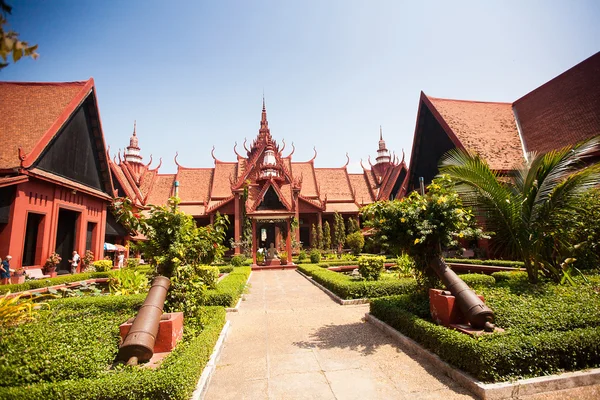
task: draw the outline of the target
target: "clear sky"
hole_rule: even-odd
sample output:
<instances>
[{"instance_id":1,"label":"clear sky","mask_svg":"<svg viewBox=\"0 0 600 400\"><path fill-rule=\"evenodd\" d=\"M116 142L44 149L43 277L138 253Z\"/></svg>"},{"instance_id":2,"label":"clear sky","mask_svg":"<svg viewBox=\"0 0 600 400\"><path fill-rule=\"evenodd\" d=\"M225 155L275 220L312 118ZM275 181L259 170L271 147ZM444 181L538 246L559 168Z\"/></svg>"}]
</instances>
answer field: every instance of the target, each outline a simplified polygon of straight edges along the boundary
<instances>
[{"instance_id":1,"label":"clear sky","mask_svg":"<svg viewBox=\"0 0 600 400\"><path fill-rule=\"evenodd\" d=\"M263 89L265 94L270 128L275 140L296 143L295 161L309 160L317 146L317 167L343 166L347 151L351 157L350 171L359 172L360 158L375 157L380 124L389 149L410 154L420 90L434 97L511 102L600 50L600 0L528 1L275 1L41 1L7 0L14 7L9 23L26 41L39 44L39 60L22 60L0 72L0 81L67 81L95 79L104 134L112 153L128 144L135 119L144 159L163 157L162 173L175 172L173 158L177 150L181 166L209 167L214 164L209 152L215 144L217 159L234 161L233 144L238 141L238 151L245 137L251 141L258 133Z\"/></svg>"}]
</instances>

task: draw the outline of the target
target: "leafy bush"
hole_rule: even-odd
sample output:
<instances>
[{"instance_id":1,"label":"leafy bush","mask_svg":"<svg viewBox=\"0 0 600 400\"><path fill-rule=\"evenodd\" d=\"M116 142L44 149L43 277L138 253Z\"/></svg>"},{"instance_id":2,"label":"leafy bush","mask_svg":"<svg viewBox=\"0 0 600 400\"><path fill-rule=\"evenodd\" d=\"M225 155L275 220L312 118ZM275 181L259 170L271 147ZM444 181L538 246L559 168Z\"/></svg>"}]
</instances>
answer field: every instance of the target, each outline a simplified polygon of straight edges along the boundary
<instances>
[{"instance_id":1,"label":"leafy bush","mask_svg":"<svg viewBox=\"0 0 600 400\"><path fill-rule=\"evenodd\" d=\"M364 237L361 232L360 233L359 231L348 234L346 238L346 245L352 250L353 254L358 255L362 250L364 246Z\"/></svg>"},{"instance_id":2,"label":"leafy bush","mask_svg":"<svg viewBox=\"0 0 600 400\"><path fill-rule=\"evenodd\" d=\"M415 267L414 262L410 256L404 253L403 253L395 260L396 264L394 269L398 271L400 277L410 277L414 276L414 269Z\"/></svg>"},{"instance_id":3,"label":"leafy bush","mask_svg":"<svg viewBox=\"0 0 600 400\"><path fill-rule=\"evenodd\" d=\"M358 260L358 268L359 272L364 279L377 281L384 270L385 257L377 256L361 256Z\"/></svg>"},{"instance_id":4,"label":"leafy bush","mask_svg":"<svg viewBox=\"0 0 600 400\"><path fill-rule=\"evenodd\" d=\"M107 272L90 272L75 274L64 275L52 278L27 281L21 284L13 284L0 286L0 294L4 294L10 291L14 293L24 291L31 290L69 283L91 279L106 278L110 277L113 271Z\"/></svg>"},{"instance_id":5,"label":"leafy bush","mask_svg":"<svg viewBox=\"0 0 600 400\"><path fill-rule=\"evenodd\" d=\"M34 320L37 317L38 313L37 309L34 309L34 303L32 298L27 298L21 299L22 295L27 293L19 294L9 299L10 291L0 298L0 328L5 328L11 326L18 325L22 323ZM47 303L38 303L37 305L47 306Z\"/></svg>"},{"instance_id":6,"label":"leafy bush","mask_svg":"<svg viewBox=\"0 0 600 400\"><path fill-rule=\"evenodd\" d=\"M286 251L281 251L278 256L282 265L286 265L287 263L287 257L288 255Z\"/></svg>"},{"instance_id":7,"label":"leafy bush","mask_svg":"<svg viewBox=\"0 0 600 400\"><path fill-rule=\"evenodd\" d=\"M236 255L231 258L230 262L232 266L237 267L243 266L245 261L246 261L246 256L242 254L238 254L240 255Z\"/></svg>"},{"instance_id":8,"label":"leafy bush","mask_svg":"<svg viewBox=\"0 0 600 400\"><path fill-rule=\"evenodd\" d=\"M200 276L200 267L192 265L180 265L174 272L170 279L171 284L167 294L165 305L165 311L170 312L183 312L186 317L193 315L197 312L207 287L204 281ZM217 271L219 267L214 267Z\"/></svg>"},{"instance_id":9,"label":"leafy bush","mask_svg":"<svg viewBox=\"0 0 600 400\"><path fill-rule=\"evenodd\" d=\"M592 286L568 287L549 284L521 286L512 286L510 280L505 280L492 287L480 287L480 292L485 296L487 304L495 311L497 325L505 329L506 333L485 335L478 339L435 324L430 320L427 296L407 295L375 299L371 302L371 313L435 353L442 359L485 382L492 382L518 378L536 376L600 366L600 314L597 310L600 302ZM526 272L524 278L527 283Z\"/></svg>"},{"instance_id":10,"label":"leafy bush","mask_svg":"<svg viewBox=\"0 0 600 400\"><path fill-rule=\"evenodd\" d=\"M211 306L234 307L246 287L246 283L251 272L251 267L240 267L234 269L231 273L222 279L217 285L216 289L212 290L207 290L201 300L202 305Z\"/></svg>"},{"instance_id":11,"label":"leafy bush","mask_svg":"<svg viewBox=\"0 0 600 400\"><path fill-rule=\"evenodd\" d=\"M524 263L520 261L502 260L488 260L472 259L450 258L445 258L446 263L453 263L472 264L477 265L496 266L505 267L524 268Z\"/></svg>"},{"instance_id":12,"label":"leafy bush","mask_svg":"<svg viewBox=\"0 0 600 400\"><path fill-rule=\"evenodd\" d=\"M527 285L528 278L527 273L522 271L513 271L515 272L507 271L502 271L500 272L496 272L491 275L498 283L506 281L520 282Z\"/></svg>"},{"instance_id":13,"label":"leafy bush","mask_svg":"<svg viewBox=\"0 0 600 400\"><path fill-rule=\"evenodd\" d=\"M0 343L10 342L14 359L22 352L28 353L20 364L26 367L18 369L17 384L23 386L0 387L0 399L15 399L22 400L35 398L54 399L74 398L83 400L92 399L189 399L210 356L225 321L225 310L221 307L203 307L194 316L185 320L183 340L171 354L165 358L158 369L127 367L113 371L107 369L116 355L118 340L118 324L131 315L133 307L141 304L143 297L130 296L124 297L92 298L99 303L71 303L77 306L75 317L79 317L89 310L89 315L98 317L84 320L90 327L88 335L81 319L71 322L68 316L61 317L61 326L67 322L67 330L57 329L50 331L38 327L26 340L11 341L2 337ZM65 340L57 340L55 332L61 332ZM38 383L43 380L48 383L31 384L26 379L33 379ZM7 367L0 366L0 371L9 375ZM10 362L10 376L16 370ZM111 300L98 308L105 299ZM99 345L98 340L102 340L105 345ZM15 342L22 350L14 347ZM80 302L88 299L75 299ZM47 363L43 360L54 361Z\"/></svg>"},{"instance_id":14,"label":"leafy bush","mask_svg":"<svg viewBox=\"0 0 600 400\"><path fill-rule=\"evenodd\" d=\"M126 261L125 267L130 269L133 268L137 268L140 264L140 259L138 258L128 258Z\"/></svg>"},{"instance_id":15,"label":"leafy bush","mask_svg":"<svg viewBox=\"0 0 600 400\"><path fill-rule=\"evenodd\" d=\"M216 288L217 282L219 278L219 274L220 272L218 267L216 267L205 265L200 265L195 267L196 272L199 278L203 281L207 288L212 289Z\"/></svg>"},{"instance_id":16,"label":"leafy bush","mask_svg":"<svg viewBox=\"0 0 600 400\"><path fill-rule=\"evenodd\" d=\"M97 260L92 263L92 266L95 272L105 272L110 271L113 267L113 262L110 260Z\"/></svg>"},{"instance_id":17,"label":"leafy bush","mask_svg":"<svg viewBox=\"0 0 600 400\"><path fill-rule=\"evenodd\" d=\"M371 298L397 294L410 293L416 291L416 280L406 278L375 281L353 280L350 276L321 268L315 265L304 264L298 266L298 270L310 276L316 281L343 299L348 299Z\"/></svg>"},{"instance_id":18,"label":"leafy bush","mask_svg":"<svg viewBox=\"0 0 600 400\"><path fill-rule=\"evenodd\" d=\"M493 277L488 275L482 274L463 274L459 276L468 286L472 288L485 287L491 287L495 285L496 281Z\"/></svg>"},{"instance_id":19,"label":"leafy bush","mask_svg":"<svg viewBox=\"0 0 600 400\"><path fill-rule=\"evenodd\" d=\"M316 264L320 262L321 260L321 252L317 249L312 249L310 253L310 259L311 263Z\"/></svg>"},{"instance_id":20,"label":"leafy bush","mask_svg":"<svg viewBox=\"0 0 600 400\"><path fill-rule=\"evenodd\" d=\"M299 261L303 261L307 259L307 255L305 250L300 250L300 251L298 255L298 259Z\"/></svg>"},{"instance_id":21,"label":"leafy bush","mask_svg":"<svg viewBox=\"0 0 600 400\"><path fill-rule=\"evenodd\" d=\"M148 288L148 278L146 274L132 269L123 269L119 270L116 270L109 279L108 283L110 292L115 295L127 295L144 293Z\"/></svg>"}]
</instances>

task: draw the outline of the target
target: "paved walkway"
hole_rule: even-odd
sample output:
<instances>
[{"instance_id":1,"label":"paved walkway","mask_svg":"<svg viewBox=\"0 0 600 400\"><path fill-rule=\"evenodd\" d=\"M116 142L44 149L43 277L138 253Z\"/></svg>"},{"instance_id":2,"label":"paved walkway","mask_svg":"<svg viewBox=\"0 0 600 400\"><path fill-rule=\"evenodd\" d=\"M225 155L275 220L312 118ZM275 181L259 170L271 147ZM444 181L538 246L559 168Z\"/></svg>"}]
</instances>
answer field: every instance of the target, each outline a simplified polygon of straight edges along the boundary
<instances>
[{"instance_id":1,"label":"paved walkway","mask_svg":"<svg viewBox=\"0 0 600 400\"><path fill-rule=\"evenodd\" d=\"M332 301L327 295L293 270L281 271L254 271L250 282L251 288L238 313L230 313L231 329L207 393L206 399L403 399L472 399L470 393L439 373L427 362L404 352L389 338L376 328L362 321L369 305L341 306ZM556 395L544 395L530 399L579 398L566 393Z\"/></svg>"}]
</instances>

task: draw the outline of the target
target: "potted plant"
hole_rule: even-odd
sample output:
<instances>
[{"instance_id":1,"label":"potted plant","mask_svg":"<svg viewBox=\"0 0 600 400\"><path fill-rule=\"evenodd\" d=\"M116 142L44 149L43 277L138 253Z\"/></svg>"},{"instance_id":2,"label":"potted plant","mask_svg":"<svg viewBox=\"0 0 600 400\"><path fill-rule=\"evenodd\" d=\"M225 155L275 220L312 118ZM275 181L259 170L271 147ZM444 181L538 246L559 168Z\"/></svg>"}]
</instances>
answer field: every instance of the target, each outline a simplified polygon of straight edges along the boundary
<instances>
[{"instance_id":1,"label":"potted plant","mask_svg":"<svg viewBox=\"0 0 600 400\"><path fill-rule=\"evenodd\" d=\"M25 279L25 270L22 266L21 268L17 268L11 276L11 283L14 284L19 284L24 283Z\"/></svg>"},{"instance_id":2,"label":"potted plant","mask_svg":"<svg viewBox=\"0 0 600 400\"><path fill-rule=\"evenodd\" d=\"M52 277L56 276L56 268L57 266L62 260L61 256L58 253L54 252L48 258L45 263L44 268L44 273L51 276Z\"/></svg>"}]
</instances>

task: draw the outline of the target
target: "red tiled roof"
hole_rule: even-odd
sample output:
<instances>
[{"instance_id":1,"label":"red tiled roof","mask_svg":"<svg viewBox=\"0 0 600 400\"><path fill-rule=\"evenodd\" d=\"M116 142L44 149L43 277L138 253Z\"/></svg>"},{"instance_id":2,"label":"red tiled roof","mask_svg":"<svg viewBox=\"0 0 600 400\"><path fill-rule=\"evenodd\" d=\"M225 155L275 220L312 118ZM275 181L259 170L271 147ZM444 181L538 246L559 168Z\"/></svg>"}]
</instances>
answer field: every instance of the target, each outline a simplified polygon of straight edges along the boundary
<instances>
[{"instance_id":1,"label":"red tiled roof","mask_svg":"<svg viewBox=\"0 0 600 400\"><path fill-rule=\"evenodd\" d=\"M405 165L406 164L402 163L391 168L384 178L384 180L380 189L379 200L385 200L389 199L392 192L394 186L399 178L402 171L406 169Z\"/></svg>"},{"instance_id":2,"label":"red tiled roof","mask_svg":"<svg viewBox=\"0 0 600 400\"><path fill-rule=\"evenodd\" d=\"M111 170L113 178L115 178L123 189L127 198L132 199L136 198L135 192L131 186L129 181L124 174L120 166L115 164L112 160L109 160L109 163Z\"/></svg>"},{"instance_id":3,"label":"red tiled roof","mask_svg":"<svg viewBox=\"0 0 600 400\"><path fill-rule=\"evenodd\" d=\"M147 204L160 205L166 205L168 200L173 194L173 186L175 178L175 174L158 174L150 192L147 199Z\"/></svg>"},{"instance_id":4,"label":"red tiled roof","mask_svg":"<svg viewBox=\"0 0 600 400\"><path fill-rule=\"evenodd\" d=\"M325 212L328 213L333 213L337 212L340 213L355 213L359 211L359 207L354 203L331 203L327 202Z\"/></svg>"},{"instance_id":5,"label":"red tiled roof","mask_svg":"<svg viewBox=\"0 0 600 400\"><path fill-rule=\"evenodd\" d=\"M225 198L231 196L232 193L231 188L231 183L230 178L235 178L237 175L236 169L237 167L237 163L216 162L215 165L212 186L211 194L211 198Z\"/></svg>"},{"instance_id":6,"label":"red tiled roof","mask_svg":"<svg viewBox=\"0 0 600 400\"><path fill-rule=\"evenodd\" d=\"M437 111L451 132L467 150L476 152L486 160L492 169L499 170L511 170L515 165L524 160L524 156L511 104L507 103L482 102L445 99L423 96L434 106L432 111L435 115Z\"/></svg>"},{"instance_id":7,"label":"red tiled roof","mask_svg":"<svg viewBox=\"0 0 600 400\"><path fill-rule=\"evenodd\" d=\"M600 51L592 56L514 102L513 107L519 123L527 151L545 152L571 145L600 134Z\"/></svg>"},{"instance_id":8,"label":"red tiled roof","mask_svg":"<svg viewBox=\"0 0 600 400\"><path fill-rule=\"evenodd\" d=\"M315 168L315 172L321 197L323 199L327 197L328 201L345 200L353 201L353 195L348 180L346 168Z\"/></svg>"},{"instance_id":9,"label":"red tiled roof","mask_svg":"<svg viewBox=\"0 0 600 400\"><path fill-rule=\"evenodd\" d=\"M190 201L201 202L205 202L208 197L214 170L211 168L201 168L197 169L178 167L177 179L179 182L179 196L182 202ZM232 193L229 190L229 195Z\"/></svg>"},{"instance_id":10,"label":"red tiled roof","mask_svg":"<svg viewBox=\"0 0 600 400\"><path fill-rule=\"evenodd\" d=\"M147 197L152 185L155 175L157 175L157 171L155 170L150 170L146 169L142 174L140 178L140 184L139 189L141 193L144 197L145 198Z\"/></svg>"},{"instance_id":11,"label":"red tiled roof","mask_svg":"<svg viewBox=\"0 0 600 400\"><path fill-rule=\"evenodd\" d=\"M360 204L368 204L374 201L370 190L368 185L367 179L364 174L348 174L351 184L355 191L356 195L356 201Z\"/></svg>"},{"instance_id":12,"label":"red tiled roof","mask_svg":"<svg viewBox=\"0 0 600 400\"><path fill-rule=\"evenodd\" d=\"M181 204L180 204L178 207L180 211L193 216L201 216L205 215L205 209L204 205Z\"/></svg>"},{"instance_id":13,"label":"red tiled roof","mask_svg":"<svg viewBox=\"0 0 600 400\"><path fill-rule=\"evenodd\" d=\"M54 135L70 114L64 114L69 105L75 107L74 102L83 101L84 97L81 92L86 86L91 88L94 83L91 79L87 81L60 83L34 83L0 82L0 169L16 168L21 164L17 153L20 146L25 154L31 153L45 135L51 130Z\"/></svg>"},{"instance_id":14,"label":"red tiled roof","mask_svg":"<svg viewBox=\"0 0 600 400\"><path fill-rule=\"evenodd\" d=\"M106 193L96 189L69 179L37 168L33 168L27 171L28 174L54 183L58 183L67 187L81 191L101 198L107 200L111 199L112 196L110 196Z\"/></svg>"},{"instance_id":15,"label":"red tiled roof","mask_svg":"<svg viewBox=\"0 0 600 400\"><path fill-rule=\"evenodd\" d=\"M302 177L302 184L300 194L307 197L317 197L315 170L313 164L309 162L299 163L301 162L293 162L292 165L294 178L298 179L298 178Z\"/></svg>"}]
</instances>

